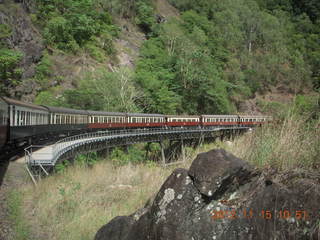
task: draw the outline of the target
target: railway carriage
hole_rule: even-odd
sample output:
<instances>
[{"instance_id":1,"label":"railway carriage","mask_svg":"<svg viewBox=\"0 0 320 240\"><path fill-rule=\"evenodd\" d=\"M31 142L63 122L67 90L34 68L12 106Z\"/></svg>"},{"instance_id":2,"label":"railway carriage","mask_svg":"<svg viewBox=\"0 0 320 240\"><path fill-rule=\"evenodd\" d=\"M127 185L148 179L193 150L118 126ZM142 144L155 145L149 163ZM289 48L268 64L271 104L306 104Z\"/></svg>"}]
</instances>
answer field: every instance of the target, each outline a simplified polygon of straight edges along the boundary
<instances>
[{"instance_id":1,"label":"railway carriage","mask_svg":"<svg viewBox=\"0 0 320 240\"><path fill-rule=\"evenodd\" d=\"M30 139L32 137L46 133L47 129L46 127L49 123L49 115L48 110L44 107L38 105L27 103L21 101L10 99L5 97L4 99L8 105L9 120L10 130L10 141L20 139Z\"/></svg>"},{"instance_id":2,"label":"railway carriage","mask_svg":"<svg viewBox=\"0 0 320 240\"><path fill-rule=\"evenodd\" d=\"M261 125L269 120L269 117L265 116L256 116L244 115L240 115L239 118L239 124L241 125L248 126L257 125Z\"/></svg>"},{"instance_id":3,"label":"railway carriage","mask_svg":"<svg viewBox=\"0 0 320 240\"><path fill-rule=\"evenodd\" d=\"M51 134L59 133L60 134L69 135L73 133L74 132L80 132L86 130L89 122L89 118L88 113L86 110L79 110L59 107L55 107L43 106L48 109L50 122L47 132Z\"/></svg>"},{"instance_id":4,"label":"railway carriage","mask_svg":"<svg viewBox=\"0 0 320 240\"><path fill-rule=\"evenodd\" d=\"M126 127L127 122L127 118L125 113L116 112L112 112L92 111L87 111L89 116L89 123L88 128L104 129L105 128L113 128Z\"/></svg>"},{"instance_id":5,"label":"railway carriage","mask_svg":"<svg viewBox=\"0 0 320 240\"><path fill-rule=\"evenodd\" d=\"M132 128L151 127L161 127L165 126L165 115L159 114L154 114L134 113L127 113L127 127Z\"/></svg>"},{"instance_id":6,"label":"railway carriage","mask_svg":"<svg viewBox=\"0 0 320 240\"><path fill-rule=\"evenodd\" d=\"M3 100L5 99L0 98L0 149L3 147L6 142L8 137L7 134L9 133L8 120L8 104Z\"/></svg>"},{"instance_id":7,"label":"railway carriage","mask_svg":"<svg viewBox=\"0 0 320 240\"><path fill-rule=\"evenodd\" d=\"M200 116L187 116L171 115L167 115L166 118L166 125L169 126L173 127L182 126L199 126L201 122L200 119L201 119Z\"/></svg>"},{"instance_id":8,"label":"railway carriage","mask_svg":"<svg viewBox=\"0 0 320 240\"><path fill-rule=\"evenodd\" d=\"M237 115L201 115L202 123L203 126L224 126L237 125L239 122L239 116Z\"/></svg>"}]
</instances>

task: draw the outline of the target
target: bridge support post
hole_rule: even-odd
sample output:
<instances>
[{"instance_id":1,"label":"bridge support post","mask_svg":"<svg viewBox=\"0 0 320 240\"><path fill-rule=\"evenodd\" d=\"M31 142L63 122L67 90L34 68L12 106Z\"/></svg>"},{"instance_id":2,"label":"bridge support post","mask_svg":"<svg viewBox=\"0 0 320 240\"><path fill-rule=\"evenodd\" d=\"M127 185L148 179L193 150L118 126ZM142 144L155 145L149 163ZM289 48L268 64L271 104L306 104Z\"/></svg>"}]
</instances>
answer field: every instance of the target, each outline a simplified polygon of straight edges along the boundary
<instances>
[{"instance_id":1,"label":"bridge support post","mask_svg":"<svg viewBox=\"0 0 320 240\"><path fill-rule=\"evenodd\" d=\"M185 151L183 139L181 137L181 151L182 157L184 164L186 162Z\"/></svg>"},{"instance_id":2,"label":"bridge support post","mask_svg":"<svg viewBox=\"0 0 320 240\"><path fill-rule=\"evenodd\" d=\"M160 141L161 152L162 160L162 164L164 167L166 163L165 154L164 147L162 141Z\"/></svg>"}]
</instances>

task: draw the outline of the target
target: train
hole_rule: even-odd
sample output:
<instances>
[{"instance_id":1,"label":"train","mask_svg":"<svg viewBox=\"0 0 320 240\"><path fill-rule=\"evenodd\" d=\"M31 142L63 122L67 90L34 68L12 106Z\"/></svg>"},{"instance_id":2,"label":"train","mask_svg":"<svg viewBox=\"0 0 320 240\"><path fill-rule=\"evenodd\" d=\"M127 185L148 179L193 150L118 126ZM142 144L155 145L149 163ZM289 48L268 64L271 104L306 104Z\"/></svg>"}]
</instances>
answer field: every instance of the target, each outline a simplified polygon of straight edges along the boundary
<instances>
[{"instance_id":1,"label":"train","mask_svg":"<svg viewBox=\"0 0 320 240\"><path fill-rule=\"evenodd\" d=\"M272 119L268 116L232 115L174 115L135 113L110 112L72 109L68 108L56 107L32 104L5 97L0 97L0 150L6 145L15 146L23 144L31 144L42 139L53 139L82 133L92 131L138 128L147 128L202 127L202 128L220 126L254 126L264 124Z\"/></svg>"}]
</instances>

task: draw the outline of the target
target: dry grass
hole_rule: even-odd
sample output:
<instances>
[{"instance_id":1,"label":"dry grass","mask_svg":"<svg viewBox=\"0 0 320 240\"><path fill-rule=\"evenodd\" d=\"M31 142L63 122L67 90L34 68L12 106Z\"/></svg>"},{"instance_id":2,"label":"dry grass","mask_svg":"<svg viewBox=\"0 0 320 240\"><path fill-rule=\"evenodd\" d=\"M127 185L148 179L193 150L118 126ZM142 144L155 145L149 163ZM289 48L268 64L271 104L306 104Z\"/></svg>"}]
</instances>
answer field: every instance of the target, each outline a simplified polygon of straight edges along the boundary
<instances>
[{"instance_id":1,"label":"dry grass","mask_svg":"<svg viewBox=\"0 0 320 240\"><path fill-rule=\"evenodd\" d=\"M98 229L113 218L120 215L128 215L140 208L157 192L165 180L171 173L174 168L181 167L188 168L195 157L199 152L204 152L219 147L225 148L235 155L248 161L260 167L272 166L284 170L297 167L311 167L319 164L319 129L305 127L305 121L290 116L283 124L264 127L257 129L238 138L232 142L221 142L205 145L195 150L187 148L186 154L187 159L186 163L165 168L149 162L143 165L128 165L116 168L110 161L103 161L98 163L91 168L76 166L69 167L64 173L46 178L35 188L31 184L21 189L24 201L23 207L27 221L31 227L33 239L51 239L55 240L92 239Z\"/></svg>"},{"instance_id":2,"label":"dry grass","mask_svg":"<svg viewBox=\"0 0 320 240\"><path fill-rule=\"evenodd\" d=\"M280 170L286 170L294 168L310 168L319 166L320 162L320 139L319 124L308 124L303 118L295 116L289 116L280 124L268 125L256 130L252 133L248 133L237 139L233 144L225 147L235 155L259 167L267 167L271 166L279 169Z\"/></svg>"},{"instance_id":3,"label":"dry grass","mask_svg":"<svg viewBox=\"0 0 320 240\"><path fill-rule=\"evenodd\" d=\"M210 146L206 145L195 151L188 148L186 163L172 166L164 168L156 164L132 165L128 165L120 167L116 167L109 161L103 161L98 163L91 168L79 166L71 166L63 173L51 176L43 180L35 187L31 184L21 189L24 201L23 204L25 218L27 219L33 234L33 239L67 240L93 239L94 235L101 226L105 224L113 218L120 215L129 215L145 205L148 199L152 197L159 189L165 180L172 172L172 170L178 167L184 167L188 168L197 153L208 150Z\"/></svg>"}]
</instances>

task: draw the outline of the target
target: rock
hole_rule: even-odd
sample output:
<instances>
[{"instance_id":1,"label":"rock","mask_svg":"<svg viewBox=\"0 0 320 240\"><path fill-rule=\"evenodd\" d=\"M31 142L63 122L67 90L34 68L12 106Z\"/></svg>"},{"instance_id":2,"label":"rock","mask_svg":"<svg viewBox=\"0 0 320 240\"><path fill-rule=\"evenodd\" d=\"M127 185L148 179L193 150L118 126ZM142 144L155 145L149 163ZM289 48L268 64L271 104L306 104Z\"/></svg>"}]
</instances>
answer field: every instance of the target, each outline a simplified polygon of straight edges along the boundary
<instances>
[{"instance_id":1,"label":"rock","mask_svg":"<svg viewBox=\"0 0 320 240\"><path fill-rule=\"evenodd\" d=\"M123 239L127 236L129 228L132 224L132 220L133 221L131 217L123 216L119 216L115 218L109 223L109 224L101 228L97 233L95 237L95 240L101 240L106 239L105 236L108 236L107 240L112 240Z\"/></svg>"},{"instance_id":2,"label":"rock","mask_svg":"<svg viewBox=\"0 0 320 240\"><path fill-rule=\"evenodd\" d=\"M245 162L222 149L217 149L203 154L199 154L192 164L189 171L185 169L176 169L167 179L153 200L148 203L144 208L127 217L116 217L97 232L95 240L197 240L231 240L304 239L320 239L319 215L320 211L320 175L316 174L312 177L307 178L309 172L303 175L292 172L280 174L276 171L256 172ZM218 187L216 183L217 179L222 179ZM212 190L212 195L208 193Z\"/></svg>"},{"instance_id":3,"label":"rock","mask_svg":"<svg viewBox=\"0 0 320 240\"><path fill-rule=\"evenodd\" d=\"M222 149L218 149L207 152L199 154L192 164L189 171L189 175L193 178L195 185L200 192L205 195L209 197L216 198L226 191L230 186L232 184L236 184L240 185L246 182L246 181L250 176L252 170L247 163Z\"/></svg>"},{"instance_id":4,"label":"rock","mask_svg":"<svg viewBox=\"0 0 320 240\"><path fill-rule=\"evenodd\" d=\"M29 11L34 3L34 1L29 0L19 1L11 7L5 8L0 13L0 24L4 24L10 27L12 33L3 40L9 49L13 49L19 51L23 53L23 57L20 62L19 66L23 71L21 79L23 83L24 79L32 78L35 74L35 65L41 60L42 56L42 51L44 50L44 46L42 42L41 35L33 25L26 11ZM10 85L6 87L11 91L8 91L11 96L22 95L24 94L18 90L19 86L15 87ZM7 4L5 1L3 5Z\"/></svg>"}]
</instances>

